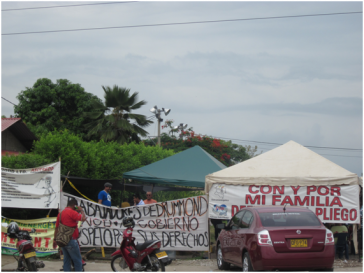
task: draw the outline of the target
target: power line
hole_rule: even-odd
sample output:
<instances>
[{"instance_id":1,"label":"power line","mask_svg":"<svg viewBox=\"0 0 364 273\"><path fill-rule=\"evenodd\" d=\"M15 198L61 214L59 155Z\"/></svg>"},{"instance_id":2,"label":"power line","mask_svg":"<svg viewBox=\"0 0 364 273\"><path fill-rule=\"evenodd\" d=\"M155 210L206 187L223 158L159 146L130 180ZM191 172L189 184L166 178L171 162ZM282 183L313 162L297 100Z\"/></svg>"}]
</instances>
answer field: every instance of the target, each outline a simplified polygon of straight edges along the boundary
<instances>
[{"instance_id":1,"label":"power line","mask_svg":"<svg viewBox=\"0 0 364 273\"><path fill-rule=\"evenodd\" d=\"M1 98L10 103L16 106L17 106L17 105L11 102L3 97L1 97Z\"/></svg>"},{"instance_id":2,"label":"power line","mask_svg":"<svg viewBox=\"0 0 364 273\"><path fill-rule=\"evenodd\" d=\"M239 141L248 142L264 144L275 145L283 145L282 143L278 143L264 142L259 141L247 140L236 139L226 138L214 136L211 137L230 140ZM304 145L304 147L314 148L327 149L347 150L350 151L362 151L362 149L348 148L331 147L327 147L315 146Z\"/></svg>"},{"instance_id":3,"label":"power line","mask_svg":"<svg viewBox=\"0 0 364 273\"><path fill-rule=\"evenodd\" d=\"M120 26L110 27L89 28L79 29L58 30L42 31L23 32L15 33L5 33L1 35L13 35L36 34L45 33L68 32L85 31L98 30L113 29L130 28L153 27L163 26L180 25L196 24L215 23L227 22L242 21L254 20L275 19L294 18L303 17L326 16L339 15L358 14L363 12L362 11L358 12L346 12L338 13L316 14L297 15L287 16L263 17L254 18L234 19L203 21L188 22L172 23L153 24L143 25Z\"/></svg>"},{"instance_id":4,"label":"power line","mask_svg":"<svg viewBox=\"0 0 364 273\"><path fill-rule=\"evenodd\" d=\"M110 2L98 3L80 4L72 5L54 6L36 7L23 8L9 9L5 9L0 11L11 11L26 10L41 9L52 8L56 8L73 7L81 6L96 5L114 4L121 4L134 3L139 1L128 1L126 2Z\"/></svg>"}]
</instances>

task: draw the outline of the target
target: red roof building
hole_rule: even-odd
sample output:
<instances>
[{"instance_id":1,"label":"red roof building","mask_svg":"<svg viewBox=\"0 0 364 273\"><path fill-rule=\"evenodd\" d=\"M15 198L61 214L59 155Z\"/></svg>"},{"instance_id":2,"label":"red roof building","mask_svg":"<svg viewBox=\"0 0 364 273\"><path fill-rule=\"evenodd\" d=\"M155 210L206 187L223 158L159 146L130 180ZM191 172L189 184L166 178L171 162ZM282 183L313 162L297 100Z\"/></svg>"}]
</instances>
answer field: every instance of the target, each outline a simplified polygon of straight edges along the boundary
<instances>
[{"instance_id":1,"label":"red roof building","mask_svg":"<svg viewBox=\"0 0 364 273\"><path fill-rule=\"evenodd\" d=\"M24 153L31 150L33 143L33 141L38 140L36 137L21 120L21 118L2 118L2 156L8 154L8 155L15 154Z\"/></svg>"}]
</instances>

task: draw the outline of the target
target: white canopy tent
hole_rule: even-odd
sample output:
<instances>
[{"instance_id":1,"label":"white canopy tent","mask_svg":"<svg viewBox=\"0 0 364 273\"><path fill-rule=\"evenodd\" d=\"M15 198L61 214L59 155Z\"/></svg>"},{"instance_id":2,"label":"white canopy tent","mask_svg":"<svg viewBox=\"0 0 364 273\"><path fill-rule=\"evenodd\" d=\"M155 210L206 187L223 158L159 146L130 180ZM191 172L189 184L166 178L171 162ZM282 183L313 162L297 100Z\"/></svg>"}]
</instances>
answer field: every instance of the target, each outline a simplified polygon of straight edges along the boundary
<instances>
[{"instance_id":1,"label":"white canopy tent","mask_svg":"<svg viewBox=\"0 0 364 273\"><path fill-rule=\"evenodd\" d=\"M294 186L298 185L302 186L321 185L359 185L359 177L354 173L352 173L316 153L293 141L290 141L285 144L263 154L257 156L238 164L206 176L205 181L205 192L208 194L213 184L220 183L231 185L259 185Z\"/></svg>"},{"instance_id":2,"label":"white canopy tent","mask_svg":"<svg viewBox=\"0 0 364 273\"><path fill-rule=\"evenodd\" d=\"M265 153L233 166L211 174L206 176L205 181L205 191L209 198L209 215L212 216L211 211L215 210L215 214L213 218L224 218L222 217L217 217L216 213L220 215L228 215L223 209L232 210L231 202L239 203L240 200L244 200L239 187L246 186L251 186L262 187L266 185L272 186L288 186L288 188L299 186L303 187L318 186L345 186L362 185L362 184L357 174L350 172L325 158L297 143L292 140L283 145ZM355 206L359 212L359 186L354 191L350 191L350 196L355 196ZM358 251L356 233L357 225L354 225L354 243L356 251ZM221 185L225 187L225 193L223 191ZM234 190L229 186L237 186ZM227 189L230 187L230 196ZM235 201L232 200L235 194ZM220 190L217 193L216 189Z\"/></svg>"}]
</instances>

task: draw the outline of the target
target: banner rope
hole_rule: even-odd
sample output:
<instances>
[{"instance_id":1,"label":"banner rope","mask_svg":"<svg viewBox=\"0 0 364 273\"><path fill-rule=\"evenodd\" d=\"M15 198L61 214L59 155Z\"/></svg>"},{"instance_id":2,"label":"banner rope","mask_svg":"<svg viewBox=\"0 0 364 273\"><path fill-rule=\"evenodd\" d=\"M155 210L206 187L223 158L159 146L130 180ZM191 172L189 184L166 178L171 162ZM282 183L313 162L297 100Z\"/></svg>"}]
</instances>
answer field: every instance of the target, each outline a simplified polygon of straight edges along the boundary
<instances>
[{"instance_id":1,"label":"banner rope","mask_svg":"<svg viewBox=\"0 0 364 273\"><path fill-rule=\"evenodd\" d=\"M98 203L94 201L82 194L73 184L68 178L66 178L69 183L73 189L75 189L80 195L86 199L95 203Z\"/></svg>"}]
</instances>

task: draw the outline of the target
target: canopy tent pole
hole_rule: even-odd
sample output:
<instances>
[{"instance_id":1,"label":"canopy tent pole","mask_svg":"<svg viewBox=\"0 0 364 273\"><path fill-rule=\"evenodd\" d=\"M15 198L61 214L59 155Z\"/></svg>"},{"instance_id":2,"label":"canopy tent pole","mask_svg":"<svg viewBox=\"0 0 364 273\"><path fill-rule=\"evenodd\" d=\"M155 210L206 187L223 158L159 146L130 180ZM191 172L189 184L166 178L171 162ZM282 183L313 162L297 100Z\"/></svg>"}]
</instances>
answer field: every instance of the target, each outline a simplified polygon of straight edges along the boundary
<instances>
[{"instance_id":1,"label":"canopy tent pole","mask_svg":"<svg viewBox=\"0 0 364 273\"><path fill-rule=\"evenodd\" d=\"M208 247L209 245L208 252L208 259L211 259L211 244L210 239L211 241L210 226L210 219L209 217L207 218L208 224ZM207 195L207 201L209 201L209 193L205 194ZM207 204L208 208L210 207Z\"/></svg>"}]
</instances>

